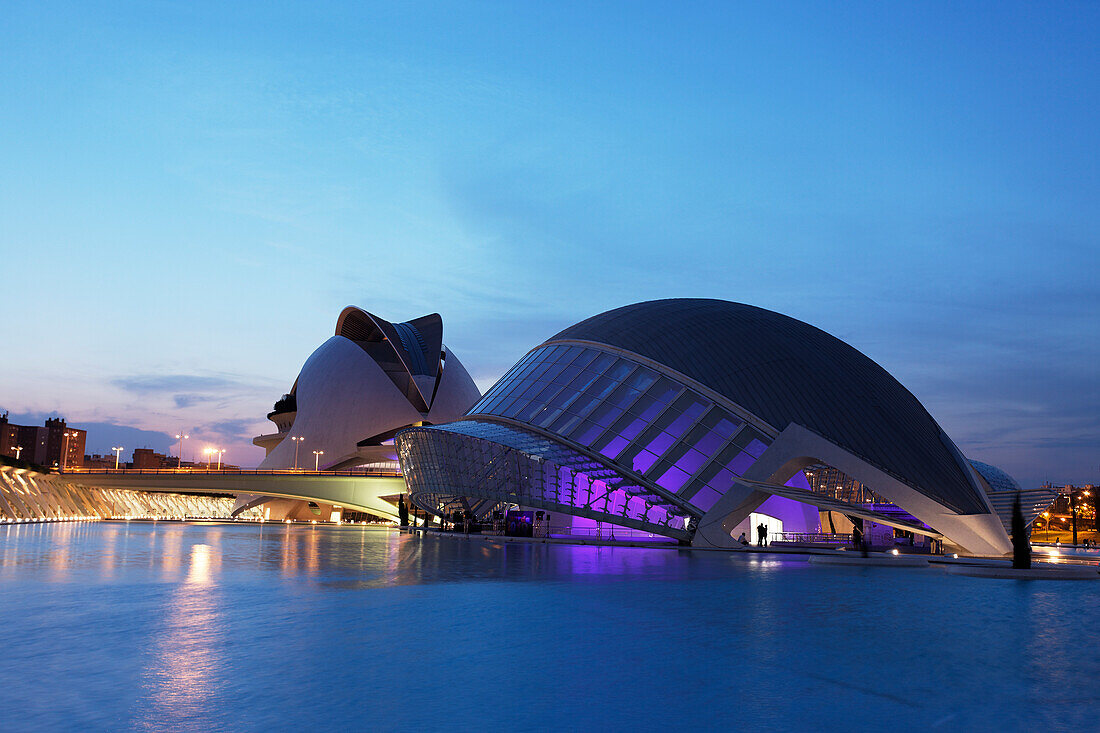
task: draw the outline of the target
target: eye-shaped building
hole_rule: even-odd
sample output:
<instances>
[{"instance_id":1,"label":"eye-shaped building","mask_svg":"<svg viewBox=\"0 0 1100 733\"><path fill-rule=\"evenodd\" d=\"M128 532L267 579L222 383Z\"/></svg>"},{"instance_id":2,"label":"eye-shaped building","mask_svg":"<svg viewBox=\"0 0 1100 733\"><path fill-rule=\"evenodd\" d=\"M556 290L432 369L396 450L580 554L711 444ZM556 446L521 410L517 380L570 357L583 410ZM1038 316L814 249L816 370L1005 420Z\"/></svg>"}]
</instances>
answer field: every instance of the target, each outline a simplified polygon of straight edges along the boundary
<instances>
[{"instance_id":1,"label":"eye-shaped building","mask_svg":"<svg viewBox=\"0 0 1100 733\"><path fill-rule=\"evenodd\" d=\"M845 517L941 540L971 554L1000 555L1011 550L1009 538L987 495L987 485L916 398L880 366L849 345L806 323L750 305L703 299L674 299L640 303L612 310L571 326L529 352L456 423L411 428L398 434L396 442L411 500L423 509L440 515L458 508L482 516L508 505L547 511L575 527L599 522L703 546L732 547L737 532L748 528L751 538L758 517L786 517L784 529L820 534L823 517ZM863 486L874 499L858 502L821 490L806 477L824 466Z\"/></svg>"}]
</instances>

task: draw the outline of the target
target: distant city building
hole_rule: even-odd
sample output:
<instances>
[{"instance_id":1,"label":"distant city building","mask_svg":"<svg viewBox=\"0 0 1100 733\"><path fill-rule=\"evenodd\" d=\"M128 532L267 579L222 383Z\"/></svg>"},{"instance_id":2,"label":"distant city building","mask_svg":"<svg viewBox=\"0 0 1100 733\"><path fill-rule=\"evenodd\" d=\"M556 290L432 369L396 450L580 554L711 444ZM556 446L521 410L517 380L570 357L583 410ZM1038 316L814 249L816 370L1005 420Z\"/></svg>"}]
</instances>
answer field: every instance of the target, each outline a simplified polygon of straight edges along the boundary
<instances>
[{"instance_id":1,"label":"distant city building","mask_svg":"<svg viewBox=\"0 0 1100 733\"><path fill-rule=\"evenodd\" d=\"M149 448L139 448L133 450L132 457L131 467L135 469L158 469L162 468L175 467L176 460L173 458L169 467L168 458L165 454L156 452Z\"/></svg>"},{"instance_id":2,"label":"distant city building","mask_svg":"<svg viewBox=\"0 0 1100 733\"><path fill-rule=\"evenodd\" d=\"M48 418L43 426L28 426L16 425L9 422L8 413L4 413L0 418L0 454L48 467L81 467L87 435L85 430L69 427L64 418Z\"/></svg>"},{"instance_id":3,"label":"distant city building","mask_svg":"<svg viewBox=\"0 0 1100 733\"><path fill-rule=\"evenodd\" d=\"M83 467L86 469L114 469L116 466L116 457L114 453L106 455L95 454L83 456ZM118 468L129 468L130 464L119 460Z\"/></svg>"},{"instance_id":4,"label":"distant city building","mask_svg":"<svg viewBox=\"0 0 1100 733\"><path fill-rule=\"evenodd\" d=\"M120 467L149 470L154 469L162 469L191 468L198 469L217 468L216 459L210 462L204 461L197 462L184 460L180 462L179 457L156 452L149 448L139 448L133 450L131 463L127 464L120 464ZM221 470L239 470L239 466L222 462ZM110 458L110 468L114 468L114 459L113 454Z\"/></svg>"}]
</instances>

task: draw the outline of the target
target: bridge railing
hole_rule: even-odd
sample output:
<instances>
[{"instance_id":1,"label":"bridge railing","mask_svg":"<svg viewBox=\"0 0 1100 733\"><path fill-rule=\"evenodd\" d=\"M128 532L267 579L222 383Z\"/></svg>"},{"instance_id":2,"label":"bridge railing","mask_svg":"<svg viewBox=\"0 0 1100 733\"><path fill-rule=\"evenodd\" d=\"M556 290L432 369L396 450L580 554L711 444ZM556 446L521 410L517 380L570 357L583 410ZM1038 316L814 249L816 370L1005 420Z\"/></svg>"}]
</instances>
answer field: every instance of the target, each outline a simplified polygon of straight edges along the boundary
<instances>
[{"instance_id":1,"label":"bridge railing","mask_svg":"<svg viewBox=\"0 0 1100 733\"><path fill-rule=\"evenodd\" d=\"M240 475L278 475L313 476L402 477L401 471L390 469L338 470L334 471L298 469L213 469L185 467L181 468L135 469L126 469L70 467L61 472L65 475L177 475L186 474L235 476Z\"/></svg>"}]
</instances>

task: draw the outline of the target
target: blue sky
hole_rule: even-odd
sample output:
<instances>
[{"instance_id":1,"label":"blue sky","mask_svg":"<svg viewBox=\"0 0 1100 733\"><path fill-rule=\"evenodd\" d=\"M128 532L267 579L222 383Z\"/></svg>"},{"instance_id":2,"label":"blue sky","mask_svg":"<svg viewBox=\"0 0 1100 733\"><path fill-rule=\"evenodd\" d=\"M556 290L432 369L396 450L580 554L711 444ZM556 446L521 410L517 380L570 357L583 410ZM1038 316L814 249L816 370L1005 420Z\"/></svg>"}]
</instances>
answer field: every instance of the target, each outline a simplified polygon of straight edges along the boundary
<instances>
[{"instance_id":1,"label":"blue sky","mask_svg":"<svg viewBox=\"0 0 1100 733\"><path fill-rule=\"evenodd\" d=\"M9 2L0 21L0 216L4 359L0 365L0 406L23 418L62 413L74 424L94 425L89 448L102 452L121 439L164 449L181 427L195 434L194 446L224 444L231 462L255 465L262 453L248 439L271 428L263 417L349 303L398 321L439 310L447 342L485 388L526 350L573 321L618 305L657 297L706 296L751 303L794 315L839 336L881 363L917 395L969 456L1002 466L1026 484L1097 481L1100 461L1100 208L1100 6L1082 3L496 3L59 3Z\"/></svg>"}]
</instances>

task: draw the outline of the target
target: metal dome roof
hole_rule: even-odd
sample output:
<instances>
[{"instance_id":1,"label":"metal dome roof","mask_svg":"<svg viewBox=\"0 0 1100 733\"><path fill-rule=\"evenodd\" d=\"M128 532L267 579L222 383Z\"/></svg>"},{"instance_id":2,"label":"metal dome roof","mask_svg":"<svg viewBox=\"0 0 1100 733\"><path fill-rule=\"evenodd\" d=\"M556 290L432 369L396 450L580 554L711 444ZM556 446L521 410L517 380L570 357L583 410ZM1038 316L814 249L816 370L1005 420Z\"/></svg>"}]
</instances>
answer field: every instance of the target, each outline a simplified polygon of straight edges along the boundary
<instances>
[{"instance_id":1,"label":"metal dome roof","mask_svg":"<svg viewBox=\"0 0 1100 733\"><path fill-rule=\"evenodd\" d=\"M963 514L988 512L987 504L962 455L918 400L883 368L851 346L817 328L787 316L750 305L710 299L670 299L638 303L601 313L562 331L546 342L586 341L604 344L638 354L694 379L781 430L792 422L810 429L948 507Z\"/></svg>"},{"instance_id":2,"label":"metal dome roof","mask_svg":"<svg viewBox=\"0 0 1100 733\"><path fill-rule=\"evenodd\" d=\"M969 462L973 467L989 485L991 491L1022 491L1020 484L1010 475L1001 469L993 465L971 459Z\"/></svg>"}]
</instances>

